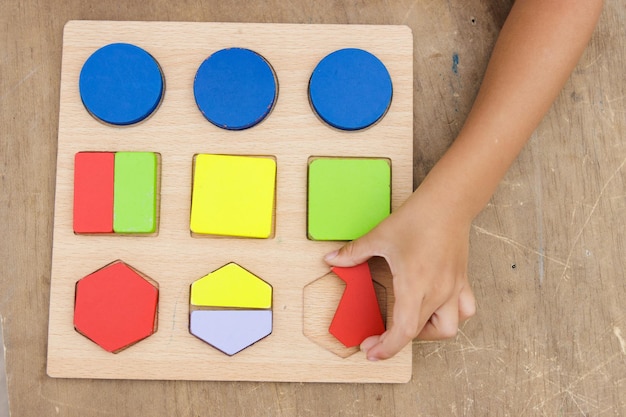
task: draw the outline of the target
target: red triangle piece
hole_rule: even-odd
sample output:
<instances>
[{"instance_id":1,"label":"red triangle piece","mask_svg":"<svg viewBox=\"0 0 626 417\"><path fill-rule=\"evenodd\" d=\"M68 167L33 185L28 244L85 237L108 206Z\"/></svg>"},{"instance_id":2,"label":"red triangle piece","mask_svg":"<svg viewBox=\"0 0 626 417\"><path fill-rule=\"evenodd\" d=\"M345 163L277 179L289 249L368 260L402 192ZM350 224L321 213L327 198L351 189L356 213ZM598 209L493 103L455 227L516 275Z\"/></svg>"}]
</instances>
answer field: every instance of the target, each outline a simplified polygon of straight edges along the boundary
<instances>
[{"instance_id":1,"label":"red triangle piece","mask_svg":"<svg viewBox=\"0 0 626 417\"><path fill-rule=\"evenodd\" d=\"M364 263L353 267L333 267L332 271L347 284L328 331L347 347L357 346L369 336L382 334L385 330L368 263Z\"/></svg>"}]
</instances>

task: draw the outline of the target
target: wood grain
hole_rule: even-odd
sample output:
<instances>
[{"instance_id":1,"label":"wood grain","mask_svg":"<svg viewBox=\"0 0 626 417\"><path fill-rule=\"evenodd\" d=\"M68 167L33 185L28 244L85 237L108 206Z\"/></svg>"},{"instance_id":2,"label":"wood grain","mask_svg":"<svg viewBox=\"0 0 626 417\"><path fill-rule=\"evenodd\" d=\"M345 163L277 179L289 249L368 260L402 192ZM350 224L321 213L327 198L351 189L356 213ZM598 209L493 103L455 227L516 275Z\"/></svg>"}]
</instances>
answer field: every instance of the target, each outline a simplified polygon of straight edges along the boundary
<instances>
[{"instance_id":1,"label":"wood grain","mask_svg":"<svg viewBox=\"0 0 626 417\"><path fill-rule=\"evenodd\" d=\"M625 229L626 89L626 9L624 0L606 0L604 13L588 48L564 90L476 223L471 238L470 279L478 301L478 314L461 327L459 335L450 341L413 344L413 378L409 384L327 384L59 379L45 376L63 24L70 19L146 20L350 24L408 24L414 36L414 184L418 184L454 138L463 123L479 85L493 44L512 2L485 0L446 2L323 0L315 2L238 2L231 0L166 1L58 0L5 0L0 7L0 219L0 254L0 322L4 330L11 416L242 416L528 416L626 416L626 330ZM458 64L453 72L453 56L458 55Z\"/></svg>"}]
</instances>

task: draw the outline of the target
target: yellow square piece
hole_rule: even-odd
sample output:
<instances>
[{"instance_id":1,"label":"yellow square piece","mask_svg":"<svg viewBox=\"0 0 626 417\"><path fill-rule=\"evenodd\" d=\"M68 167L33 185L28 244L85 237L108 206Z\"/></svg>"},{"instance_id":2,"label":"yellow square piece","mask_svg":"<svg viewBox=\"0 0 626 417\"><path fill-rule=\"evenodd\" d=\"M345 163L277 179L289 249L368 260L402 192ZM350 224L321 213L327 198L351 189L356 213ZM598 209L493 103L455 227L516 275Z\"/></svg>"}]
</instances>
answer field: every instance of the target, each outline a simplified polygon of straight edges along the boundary
<instances>
[{"instance_id":1,"label":"yellow square piece","mask_svg":"<svg viewBox=\"0 0 626 417\"><path fill-rule=\"evenodd\" d=\"M202 154L198 154L195 159L190 227L192 233L260 238L268 238L272 233L276 172L276 161L269 157L260 157Z\"/></svg>"}]
</instances>

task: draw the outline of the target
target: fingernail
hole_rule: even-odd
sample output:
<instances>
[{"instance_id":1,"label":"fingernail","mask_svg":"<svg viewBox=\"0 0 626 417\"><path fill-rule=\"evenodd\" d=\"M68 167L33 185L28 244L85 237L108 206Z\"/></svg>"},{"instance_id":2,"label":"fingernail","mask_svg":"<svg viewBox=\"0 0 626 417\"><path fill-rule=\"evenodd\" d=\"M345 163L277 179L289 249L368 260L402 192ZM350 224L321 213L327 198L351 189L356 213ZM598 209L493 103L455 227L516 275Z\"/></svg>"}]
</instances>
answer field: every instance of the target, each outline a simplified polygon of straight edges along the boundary
<instances>
[{"instance_id":1,"label":"fingernail","mask_svg":"<svg viewBox=\"0 0 626 417\"><path fill-rule=\"evenodd\" d=\"M360 350L367 353L367 351L375 345L378 341L379 337L373 336L375 337L369 337L364 340L361 344L360 346Z\"/></svg>"},{"instance_id":2,"label":"fingernail","mask_svg":"<svg viewBox=\"0 0 626 417\"><path fill-rule=\"evenodd\" d=\"M367 360L374 362L379 360L380 359L374 356L369 356L368 355Z\"/></svg>"},{"instance_id":3,"label":"fingernail","mask_svg":"<svg viewBox=\"0 0 626 417\"><path fill-rule=\"evenodd\" d=\"M333 259L338 255L339 251L337 250L332 252L331 252L325 255L324 258L325 261L329 261Z\"/></svg>"}]
</instances>

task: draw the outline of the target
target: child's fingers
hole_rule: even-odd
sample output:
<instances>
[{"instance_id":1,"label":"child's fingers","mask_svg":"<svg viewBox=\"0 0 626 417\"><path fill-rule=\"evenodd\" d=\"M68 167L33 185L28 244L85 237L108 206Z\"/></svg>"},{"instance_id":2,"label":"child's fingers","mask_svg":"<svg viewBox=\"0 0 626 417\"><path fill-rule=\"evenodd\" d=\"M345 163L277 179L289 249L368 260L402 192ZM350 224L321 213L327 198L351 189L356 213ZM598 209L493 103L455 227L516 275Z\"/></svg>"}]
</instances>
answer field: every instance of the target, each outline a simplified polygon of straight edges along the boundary
<instances>
[{"instance_id":1,"label":"child's fingers","mask_svg":"<svg viewBox=\"0 0 626 417\"><path fill-rule=\"evenodd\" d=\"M418 336L419 339L424 340L438 340L451 338L457 335L459 320L459 305L457 297L452 297L447 301L438 309L434 312Z\"/></svg>"},{"instance_id":2,"label":"child's fingers","mask_svg":"<svg viewBox=\"0 0 626 417\"><path fill-rule=\"evenodd\" d=\"M419 319L420 313L421 303L416 303L414 298L406 294L396 298L394 309L394 318L392 326L377 339L375 337L362 343L362 349L366 351L367 359L372 360L386 359L392 357L405 347L419 333L420 327ZM377 343L372 345L373 340Z\"/></svg>"},{"instance_id":3,"label":"child's fingers","mask_svg":"<svg viewBox=\"0 0 626 417\"><path fill-rule=\"evenodd\" d=\"M328 254L323 258L327 263L333 266L346 267L354 266L362 263L366 261L370 258L375 255L373 249L373 244L369 234L353 241L349 242L337 251Z\"/></svg>"},{"instance_id":4,"label":"child's fingers","mask_svg":"<svg viewBox=\"0 0 626 417\"><path fill-rule=\"evenodd\" d=\"M405 346L412 341L413 338L409 337L404 333L399 330L398 326L394 327L392 327L380 336L377 343L366 352L367 359L373 361L391 358L401 350Z\"/></svg>"},{"instance_id":5,"label":"child's fingers","mask_svg":"<svg viewBox=\"0 0 626 417\"><path fill-rule=\"evenodd\" d=\"M475 299L472 291L468 284L462 287L457 299L454 297L449 300L437 310L433 314L424 327L418 338L422 340L440 340L454 337L457 333L459 323L464 321L473 316L476 310Z\"/></svg>"},{"instance_id":6,"label":"child's fingers","mask_svg":"<svg viewBox=\"0 0 626 417\"><path fill-rule=\"evenodd\" d=\"M476 311L476 304L474 295L468 283L466 283L461 290L458 300L459 320L461 322L466 320L471 317L475 315Z\"/></svg>"}]
</instances>

